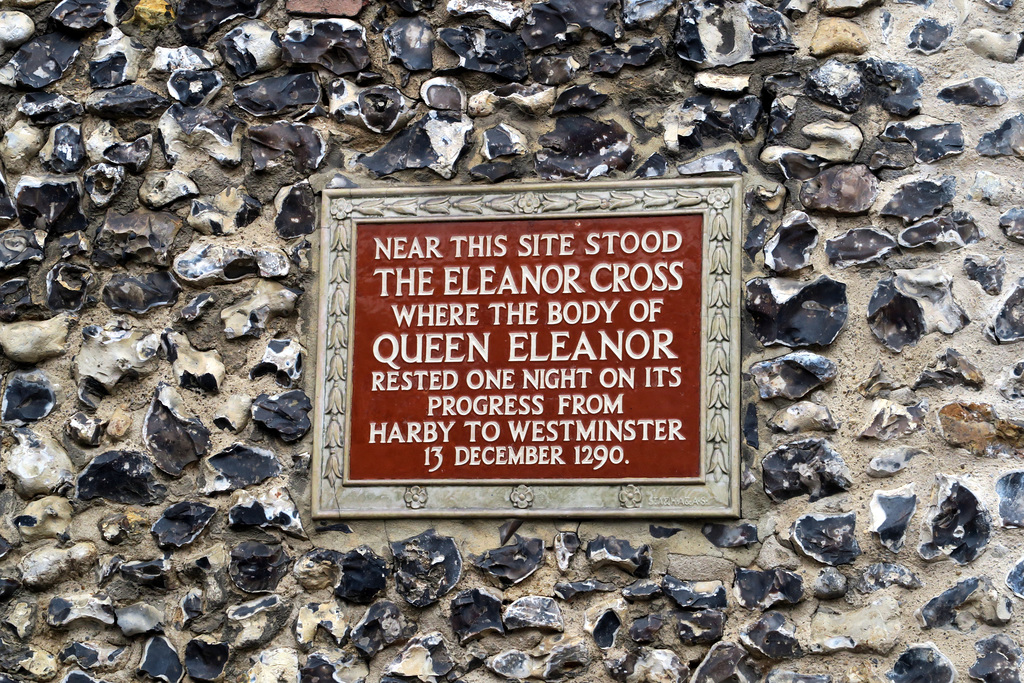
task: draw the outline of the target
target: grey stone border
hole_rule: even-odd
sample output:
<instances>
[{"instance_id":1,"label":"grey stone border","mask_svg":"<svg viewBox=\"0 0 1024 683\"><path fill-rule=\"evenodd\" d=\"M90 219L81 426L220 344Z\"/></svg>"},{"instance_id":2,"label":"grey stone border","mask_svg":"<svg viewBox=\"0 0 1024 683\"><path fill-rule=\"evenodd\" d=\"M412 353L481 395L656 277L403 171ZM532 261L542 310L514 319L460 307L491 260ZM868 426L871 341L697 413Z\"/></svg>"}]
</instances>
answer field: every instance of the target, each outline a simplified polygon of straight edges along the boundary
<instances>
[{"instance_id":1,"label":"grey stone border","mask_svg":"<svg viewBox=\"0 0 1024 683\"><path fill-rule=\"evenodd\" d=\"M397 186L324 190L321 223L318 305L312 494L314 519L499 517L640 518L738 516L740 507L740 329L742 181L734 177L705 177L685 179L572 183L538 183L491 186ZM704 221L702 329L702 473L697 480L670 484L629 479L614 483L559 482L444 484L344 485L346 415L351 398L348 391L351 240L353 226L361 222L419 222L435 220L484 220L491 218L577 216L586 217L702 214Z\"/></svg>"}]
</instances>

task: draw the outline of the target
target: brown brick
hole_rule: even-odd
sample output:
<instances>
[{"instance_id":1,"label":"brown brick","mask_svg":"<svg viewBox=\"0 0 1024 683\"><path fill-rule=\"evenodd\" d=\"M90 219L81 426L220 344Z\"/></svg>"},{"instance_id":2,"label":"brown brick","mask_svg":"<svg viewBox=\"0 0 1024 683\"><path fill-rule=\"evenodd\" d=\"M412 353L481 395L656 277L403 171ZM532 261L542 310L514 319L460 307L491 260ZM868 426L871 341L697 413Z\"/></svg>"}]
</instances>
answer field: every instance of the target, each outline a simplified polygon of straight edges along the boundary
<instances>
[{"instance_id":1,"label":"brown brick","mask_svg":"<svg viewBox=\"0 0 1024 683\"><path fill-rule=\"evenodd\" d=\"M366 4L366 0L287 0L286 8L289 13L322 16L355 17Z\"/></svg>"}]
</instances>

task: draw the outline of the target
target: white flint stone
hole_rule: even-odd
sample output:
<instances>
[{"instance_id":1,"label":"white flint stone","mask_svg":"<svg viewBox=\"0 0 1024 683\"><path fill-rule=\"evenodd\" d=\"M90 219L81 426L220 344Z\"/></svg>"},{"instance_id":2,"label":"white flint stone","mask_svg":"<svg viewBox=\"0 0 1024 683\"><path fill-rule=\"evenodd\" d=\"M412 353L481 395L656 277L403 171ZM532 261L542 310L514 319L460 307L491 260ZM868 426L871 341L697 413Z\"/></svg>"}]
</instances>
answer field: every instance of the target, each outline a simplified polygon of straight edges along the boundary
<instances>
[{"instance_id":1,"label":"white flint stone","mask_svg":"<svg viewBox=\"0 0 1024 683\"><path fill-rule=\"evenodd\" d=\"M17 565L24 585L33 590L42 590L81 573L95 564L98 558L97 549L92 542L78 542L68 548L46 547L28 552Z\"/></svg>"},{"instance_id":2,"label":"white flint stone","mask_svg":"<svg viewBox=\"0 0 1024 683\"><path fill-rule=\"evenodd\" d=\"M55 538L66 532L71 521L72 513L71 503L65 498L60 496L46 496L30 502L22 512L20 516L33 518L36 522L32 525L18 524L18 531L23 541L28 542L50 538Z\"/></svg>"},{"instance_id":3,"label":"white flint stone","mask_svg":"<svg viewBox=\"0 0 1024 683\"><path fill-rule=\"evenodd\" d=\"M868 652L886 654L894 647L902 631L899 603L891 596L885 595L863 607L845 612L835 612L821 605L811 620L810 628L807 632L809 639L807 650L817 653L831 653L841 651Z\"/></svg>"},{"instance_id":4,"label":"white flint stone","mask_svg":"<svg viewBox=\"0 0 1024 683\"><path fill-rule=\"evenodd\" d=\"M20 45L32 37L35 30L34 23L29 15L20 11L4 10L0 12L0 52L4 52Z\"/></svg>"},{"instance_id":5,"label":"white flint stone","mask_svg":"<svg viewBox=\"0 0 1024 683\"><path fill-rule=\"evenodd\" d=\"M472 116L486 116L494 113L498 107L508 104L513 104L525 112L535 116L540 116L549 111L556 99L556 91L553 87L535 84L528 86L520 86L516 85L504 86L494 90L483 90L470 97L468 104L468 113Z\"/></svg>"},{"instance_id":6,"label":"white flint stone","mask_svg":"<svg viewBox=\"0 0 1024 683\"><path fill-rule=\"evenodd\" d=\"M24 172L46 142L45 132L26 121L22 120L17 122L6 131L0 141L0 158L6 171L13 174Z\"/></svg>"},{"instance_id":7,"label":"white flint stone","mask_svg":"<svg viewBox=\"0 0 1024 683\"><path fill-rule=\"evenodd\" d=\"M56 440L44 433L39 433L27 428L19 428L12 431L17 442L7 453L7 471L13 476L15 491L24 498L29 499L54 493L59 489L72 483L74 475L74 467L67 453Z\"/></svg>"},{"instance_id":8,"label":"white flint stone","mask_svg":"<svg viewBox=\"0 0 1024 683\"><path fill-rule=\"evenodd\" d=\"M747 74L732 74L701 71L694 75L694 86L699 89L714 92L734 94L741 94L746 92L750 89L751 75Z\"/></svg>"},{"instance_id":9,"label":"white flint stone","mask_svg":"<svg viewBox=\"0 0 1024 683\"><path fill-rule=\"evenodd\" d=\"M1021 39L1020 35L1015 33L1007 34L1002 34L979 28L970 30L964 42L966 46L981 57L1004 63L1012 63L1016 61Z\"/></svg>"},{"instance_id":10,"label":"white flint stone","mask_svg":"<svg viewBox=\"0 0 1024 683\"><path fill-rule=\"evenodd\" d=\"M211 69L221 63L220 53L187 46L171 48L157 46L154 50L153 62L150 68L151 72L166 73L179 69L202 70Z\"/></svg>"},{"instance_id":11,"label":"white flint stone","mask_svg":"<svg viewBox=\"0 0 1024 683\"><path fill-rule=\"evenodd\" d=\"M260 248L243 248L229 247L215 243L196 242L175 259L173 269L176 275L189 282L198 283L232 282L248 277L278 278L286 276L290 269L290 263L284 251L274 247ZM237 268L239 263L250 263L255 267L255 271L247 271L241 277L230 277L228 270L233 265Z\"/></svg>"},{"instance_id":12,"label":"white flint stone","mask_svg":"<svg viewBox=\"0 0 1024 683\"><path fill-rule=\"evenodd\" d=\"M81 349L76 357L78 379L89 377L100 383L108 392L112 391L119 380L129 371L145 375L154 370L160 345L160 335L131 329L122 321L116 321L104 327L90 326L83 330L84 341Z\"/></svg>"},{"instance_id":13,"label":"white flint stone","mask_svg":"<svg viewBox=\"0 0 1024 683\"><path fill-rule=\"evenodd\" d=\"M294 309L298 296L296 292L274 281L261 279L253 289L252 293L234 305L221 310L221 318L224 324L224 334L229 340L262 330L268 320L274 317L291 313Z\"/></svg>"},{"instance_id":14,"label":"white flint stone","mask_svg":"<svg viewBox=\"0 0 1024 683\"><path fill-rule=\"evenodd\" d=\"M138 191L139 197L143 204L154 209L159 209L180 199L198 196L199 192L198 186L187 175L177 170L151 172L146 175Z\"/></svg>"},{"instance_id":15,"label":"white flint stone","mask_svg":"<svg viewBox=\"0 0 1024 683\"><path fill-rule=\"evenodd\" d=\"M5 356L17 362L34 364L63 355L66 351L66 342L71 322L71 316L63 314L46 320L38 321L24 321L0 324L0 346Z\"/></svg>"},{"instance_id":16,"label":"white flint stone","mask_svg":"<svg viewBox=\"0 0 1024 683\"><path fill-rule=\"evenodd\" d=\"M494 21L510 29L515 27L524 17L524 12L522 8L505 0L448 0L447 7L448 13L454 16L461 16L475 14L485 14Z\"/></svg>"},{"instance_id":17,"label":"white flint stone","mask_svg":"<svg viewBox=\"0 0 1024 683\"><path fill-rule=\"evenodd\" d=\"M146 51L143 45L120 31L115 27L110 30L108 34L97 42L93 56L91 61L101 61L118 54L123 55L125 60L124 74L126 82L132 82L138 79L141 60Z\"/></svg>"}]
</instances>

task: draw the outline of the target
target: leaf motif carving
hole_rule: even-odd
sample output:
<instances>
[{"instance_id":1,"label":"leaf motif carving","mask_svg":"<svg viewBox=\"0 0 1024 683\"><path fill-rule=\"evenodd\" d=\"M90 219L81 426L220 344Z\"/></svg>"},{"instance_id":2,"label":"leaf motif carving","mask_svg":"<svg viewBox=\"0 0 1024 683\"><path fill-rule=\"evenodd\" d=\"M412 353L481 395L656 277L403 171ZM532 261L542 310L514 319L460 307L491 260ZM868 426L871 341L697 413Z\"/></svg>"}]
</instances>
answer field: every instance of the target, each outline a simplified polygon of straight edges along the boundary
<instances>
[{"instance_id":1,"label":"leaf motif carving","mask_svg":"<svg viewBox=\"0 0 1024 683\"><path fill-rule=\"evenodd\" d=\"M696 206L703 202L703 197L699 194L682 190L678 190L674 200L674 205L676 208Z\"/></svg>"},{"instance_id":2,"label":"leaf motif carving","mask_svg":"<svg viewBox=\"0 0 1024 683\"><path fill-rule=\"evenodd\" d=\"M427 200L420 203L421 208L428 213L437 214L445 214L450 212L450 207L448 199L445 197L440 197Z\"/></svg>"},{"instance_id":3,"label":"leaf motif carving","mask_svg":"<svg viewBox=\"0 0 1024 683\"><path fill-rule=\"evenodd\" d=\"M494 211L502 213L510 213L516 210L516 197L511 195L500 195L494 197L485 203L487 207Z\"/></svg>"},{"instance_id":4,"label":"leaf motif carving","mask_svg":"<svg viewBox=\"0 0 1024 683\"><path fill-rule=\"evenodd\" d=\"M376 199L370 199L353 202L353 208L359 213L369 216L381 217L385 215L385 207L383 197Z\"/></svg>"},{"instance_id":5,"label":"leaf motif carving","mask_svg":"<svg viewBox=\"0 0 1024 683\"><path fill-rule=\"evenodd\" d=\"M467 196L452 201L452 207L466 213L471 213L480 214L484 211L481 205L482 201L480 197L476 196Z\"/></svg>"},{"instance_id":6,"label":"leaf motif carving","mask_svg":"<svg viewBox=\"0 0 1024 683\"><path fill-rule=\"evenodd\" d=\"M714 341L725 341L729 339L729 326L726 317L719 311L714 314L711 321L708 337Z\"/></svg>"},{"instance_id":7,"label":"leaf motif carving","mask_svg":"<svg viewBox=\"0 0 1024 683\"><path fill-rule=\"evenodd\" d=\"M577 210L582 211L589 211L601 208L604 206L605 199L600 195L591 193L579 192L581 193L577 193Z\"/></svg>"},{"instance_id":8,"label":"leaf motif carving","mask_svg":"<svg viewBox=\"0 0 1024 683\"><path fill-rule=\"evenodd\" d=\"M560 212L569 209L572 205L572 201L564 195L556 194L541 194L540 212Z\"/></svg>"}]
</instances>

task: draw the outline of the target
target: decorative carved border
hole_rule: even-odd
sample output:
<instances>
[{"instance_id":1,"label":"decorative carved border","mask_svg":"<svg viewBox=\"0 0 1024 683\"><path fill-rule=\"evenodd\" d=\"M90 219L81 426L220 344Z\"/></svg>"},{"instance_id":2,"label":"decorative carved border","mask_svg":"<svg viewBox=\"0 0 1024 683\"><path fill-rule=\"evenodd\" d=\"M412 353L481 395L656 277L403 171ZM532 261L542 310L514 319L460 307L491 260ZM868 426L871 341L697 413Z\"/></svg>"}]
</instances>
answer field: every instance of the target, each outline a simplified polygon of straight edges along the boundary
<instances>
[{"instance_id":1,"label":"decorative carved border","mask_svg":"<svg viewBox=\"0 0 1024 683\"><path fill-rule=\"evenodd\" d=\"M704 177L684 179L579 183L513 184L498 186L440 186L333 189L324 191L319 261L320 265L312 485L313 515L317 519L411 517L443 518L458 517L634 517L645 518L739 516L740 464L740 263L742 196L739 178ZM687 483L625 482L621 484L548 482L457 485L451 484L344 486L345 420L351 400L348 387L353 228L357 223L480 220L526 216L574 216L585 217L673 215L702 213L704 223L702 328L702 470L700 479Z\"/></svg>"}]
</instances>

